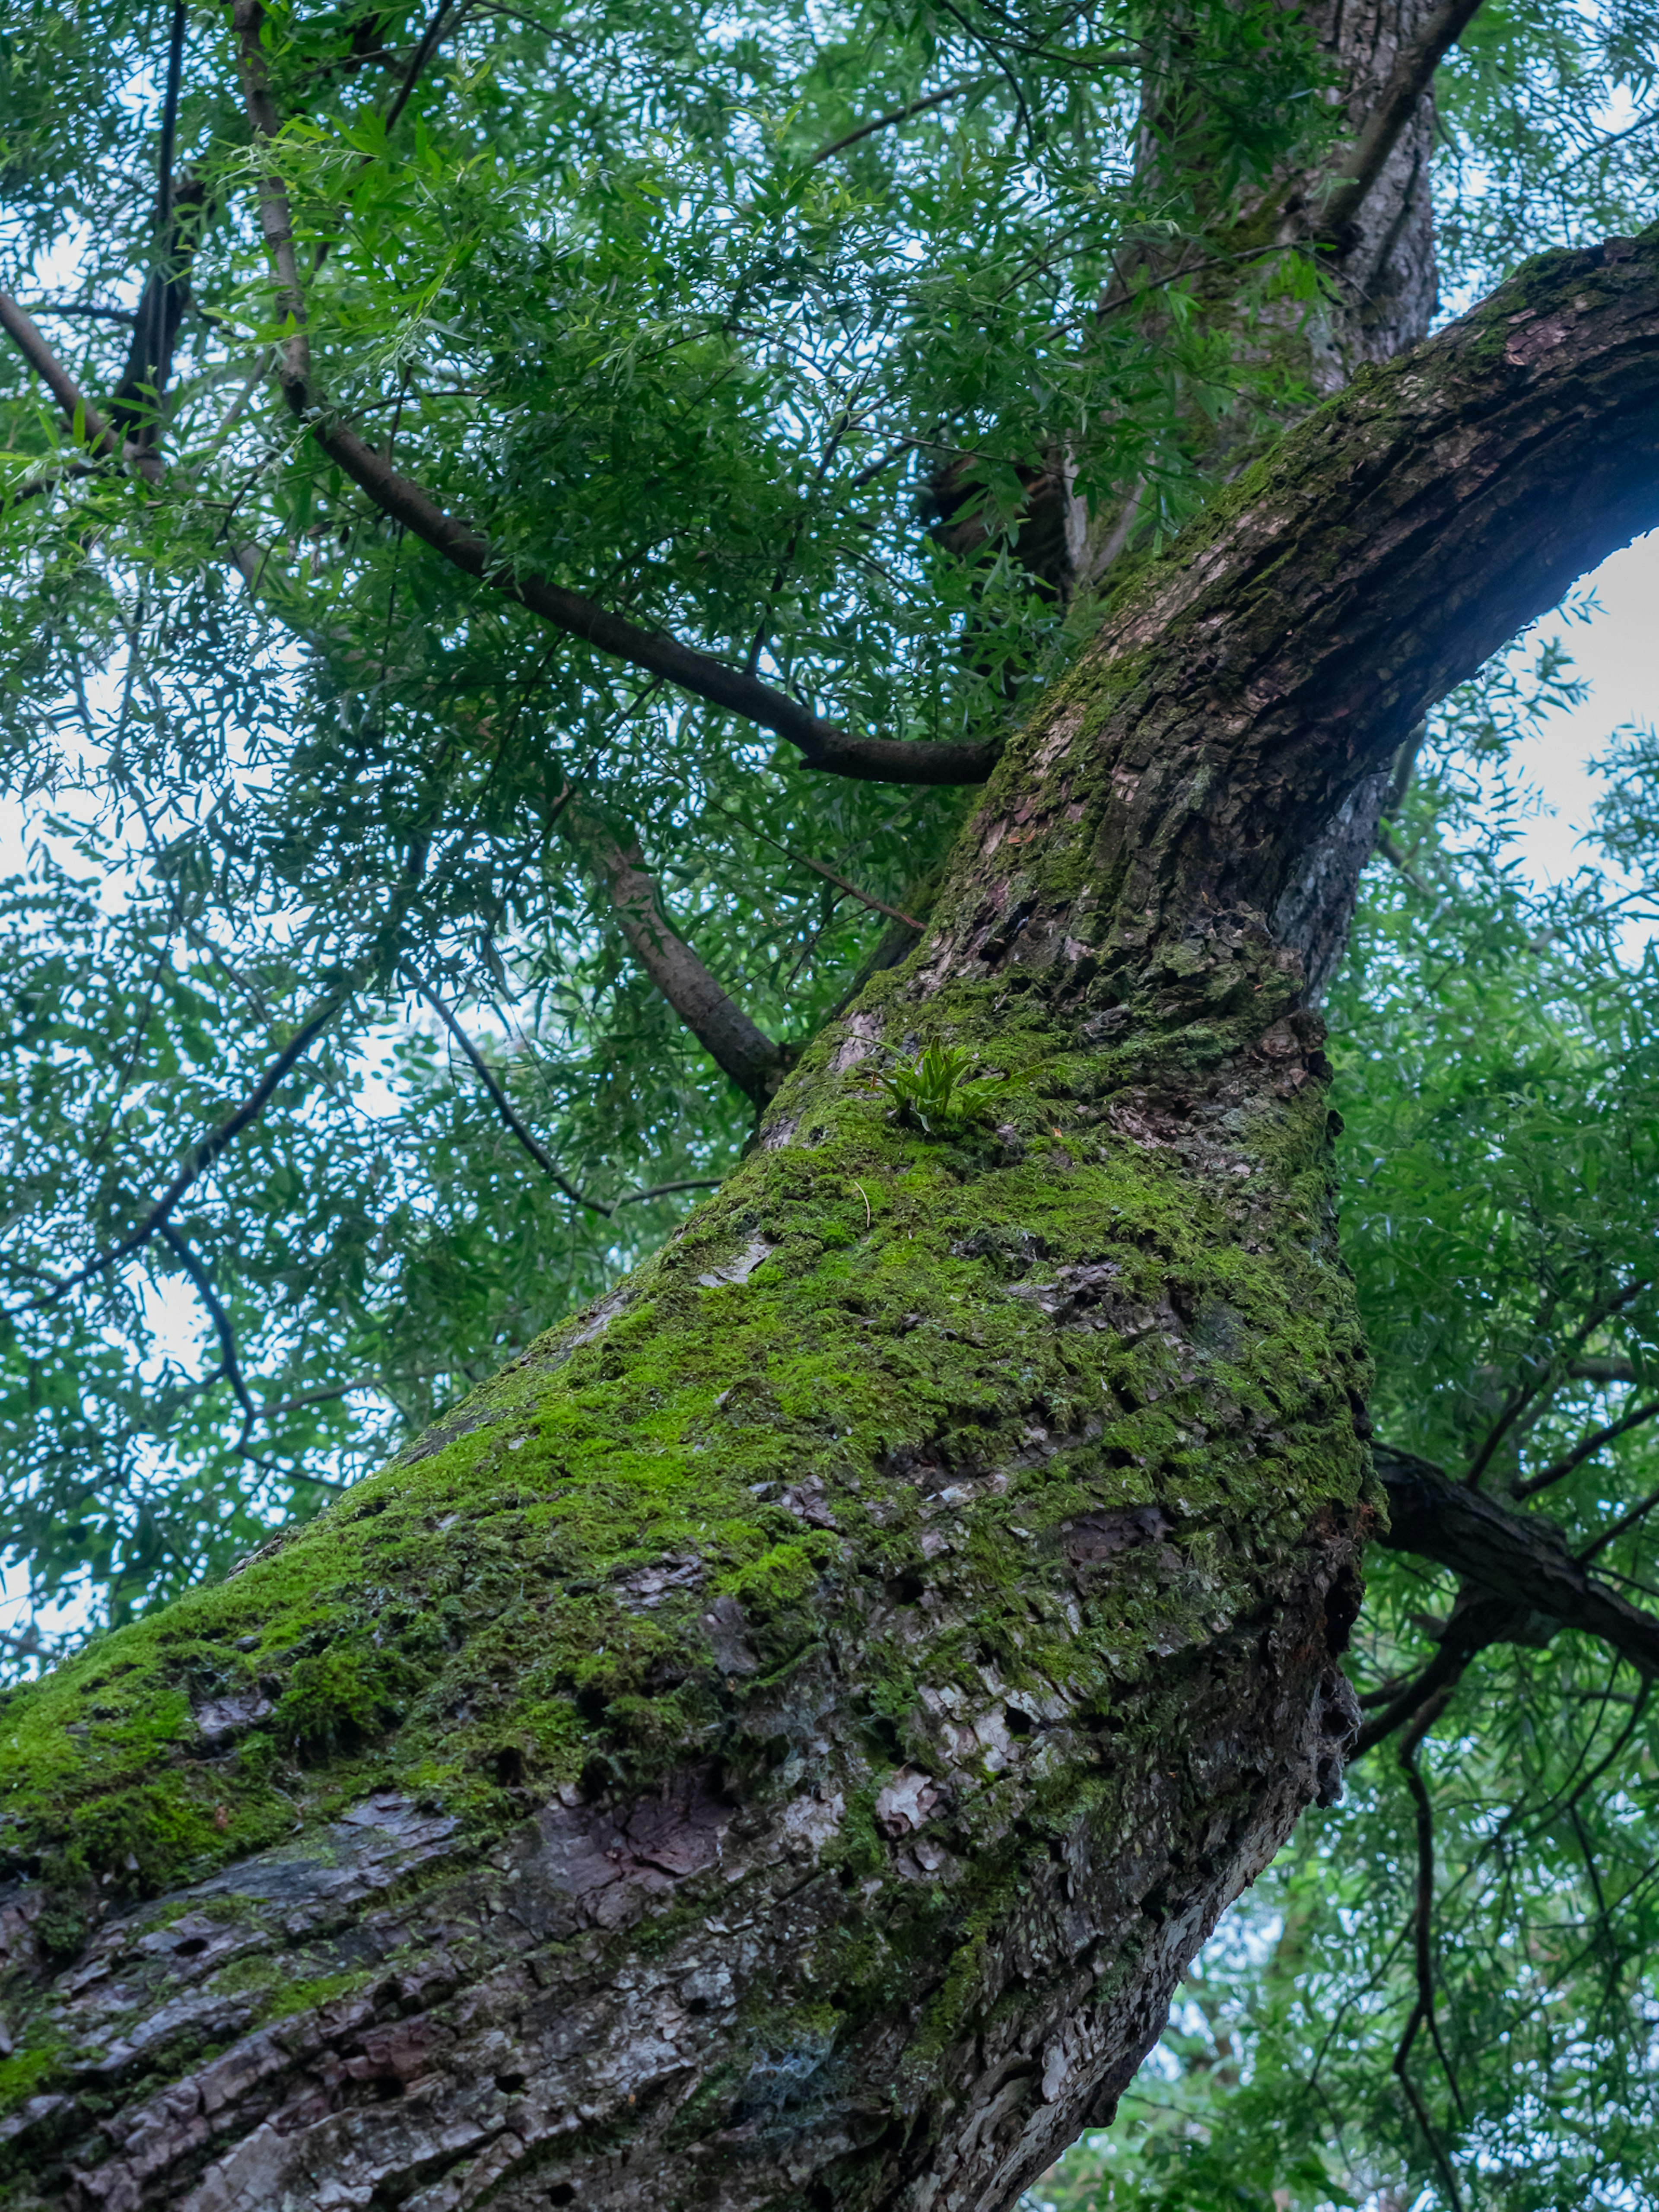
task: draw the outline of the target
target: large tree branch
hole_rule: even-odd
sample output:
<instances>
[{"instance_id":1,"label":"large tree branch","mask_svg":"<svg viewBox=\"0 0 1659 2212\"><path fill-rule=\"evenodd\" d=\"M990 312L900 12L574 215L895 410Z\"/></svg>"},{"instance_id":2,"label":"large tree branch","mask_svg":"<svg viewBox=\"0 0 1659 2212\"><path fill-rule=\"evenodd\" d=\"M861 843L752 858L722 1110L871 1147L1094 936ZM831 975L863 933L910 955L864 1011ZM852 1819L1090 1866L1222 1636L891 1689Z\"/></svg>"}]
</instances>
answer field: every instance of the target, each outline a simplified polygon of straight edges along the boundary
<instances>
[{"instance_id":1,"label":"large tree branch","mask_svg":"<svg viewBox=\"0 0 1659 2212\"><path fill-rule=\"evenodd\" d=\"M859 738L822 719L787 695L664 632L648 630L548 579L518 568L484 535L452 515L421 484L401 474L326 403L313 376L305 301L286 188L269 172L259 179L258 201L262 233L277 283L277 309L289 325L276 372L283 395L319 448L365 493L379 510L428 544L453 566L568 635L795 744L810 767L860 780L954 785L984 781L996 762L995 746ZM277 137L279 123L259 33L264 14L260 0L234 0L246 107L256 135L269 143Z\"/></svg>"},{"instance_id":2,"label":"large tree branch","mask_svg":"<svg viewBox=\"0 0 1659 2212\"><path fill-rule=\"evenodd\" d=\"M1637 1607L1592 1576L1568 1550L1559 1529L1546 1517L1510 1511L1422 1460L1379 1445L1373 1462L1388 1495L1391 1527L1377 1541L1449 1568L1519 1615L1537 1614L1596 1637L1644 1674L1659 1675L1659 1619Z\"/></svg>"},{"instance_id":3,"label":"large tree branch","mask_svg":"<svg viewBox=\"0 0 1659 2212\"><path fill-rule=\"evenodd\" d=\"M560 825L605 884L620 927L637 962L720 1066L757 1104L764 1104L776 1091L790 1063L790 1054L761 1030L666 921L655 882L643 866L637 845L626 845L596 812L573 793L561 810Z\"/></svg>"},{"instance_id":4,"label":"large tree branch","mask_svg":"<svg viewBox=\"0 0 1659 2212\"><path fill-rule=\"evenodd\" d=\"M46 384L72 431L100 459L116 459L119 447L107 422L84 395L30 317L9 294L0 290L0 327L10 337L30 367Z\"/></svg>"}]
</instances>

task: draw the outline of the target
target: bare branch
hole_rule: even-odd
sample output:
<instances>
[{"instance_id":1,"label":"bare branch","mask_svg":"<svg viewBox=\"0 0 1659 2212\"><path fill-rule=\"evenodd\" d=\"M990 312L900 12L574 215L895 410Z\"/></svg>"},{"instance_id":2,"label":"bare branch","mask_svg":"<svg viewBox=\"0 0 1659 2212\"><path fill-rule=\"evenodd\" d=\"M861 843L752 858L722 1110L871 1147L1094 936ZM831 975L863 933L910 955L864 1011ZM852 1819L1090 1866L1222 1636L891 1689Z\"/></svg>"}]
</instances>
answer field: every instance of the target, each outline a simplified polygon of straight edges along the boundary
<instances>
[{"instance_id":1,"label":"bare branch","mask_svg":"<svg viewBox=\"0 0 1659 2212\"><path fill-rule=\"evenodd\" d=\"M159 1233L186 1273L207 1310L219 1341L224 1376L229 1382L245 1416L241 1439L243 1443L258 1415L246 1389L238 1358L234 1333L228 1316L198 1258L167 1222L161 1224Z\"/></svg>"},{"instance_id":2,"label":"bare branch","mask_svg":"<svg viewBox=\"0 0 1659 2212\"><path fill-rule=\"evenodd\" d=\"M1586 1565L1619 1537L1640 1522L1659 1503L1659 1490L1649 1495L1617 1520L1592 1542L1576 1555L1580 1565Z\"/></svg>"},{"instance_id":3,"label":"bare branch","mask_svg":"<svg viewBox=\"0 0 1659 2212\"><path fill-rule=\"evenodd\" d=\"M726 1073L758 1105L774 1093L791 1062L788 1053L766 1036L727 993L665 920L654 881L645 869L636 846L625 847L597 816L573 794L560 814L561 831L574 843L606 885L619 924L639 964Z\"/></svg>"},{"instance_id":4,"label":"bare branch","mask_svg":"<svg viewBox=\"0 0 1659 2212\"><path fill-rule=\"evenodd\" d=\"M93 303L40 303L27 311L31 314L106 320L130 326L137 324L137 317L133 311L104 307Z\"/></svg>"},{"instance_id":5,"label":"bare branch","mask_svg":"<svg viewBox=\"0 0 1659 2212\"><path fill-rule=\"evenodd\" d=\"M738 823L751 835L785 855L791 862L815 872L867 908L920 933L924 925L909 915L866 892L816 859L799 853L745 822L730 810L720 806L717 810Z\"/></svg>"},{"instance_id":6,"label":"bare branch","mask_svg":"<svg viewBox=\"0 0 1659 2212\"><path fill-rule=\"evenodd\" d=\"M1424 24L1416 40L1399 52L1393 71L1346 156L1335 171L1333 187L1319 216L1319 236L1339 247L1347 245L1362 208L1440 63L1476 13L1481 0L1447 0Z\"/></svg>"},{"instance_id":7,"label":"bare branch","mask_svg":"<svg viewBox=\"0 0 1659 2212\"><path fill-rule=\"evenodd\" d=\"M561 629L630 666L640 668L795 744L810 767L860 780L951 784L981 782L989 775L998 753L995 746L857 738L818 717L787 694L663 632L649 631L545 578L518 573L481 533L447 513L421 485L404 477L327 406L313 385L305 309L286 189L269 173L259 179L258 201L262 233L276 277L277 313L289 324L276 374L284 398L319 447L378 507L459 570ZM264 14L260 0L235 0L234 21L239 34L246 106L257 136L274 141L279 127L259 33Z\"/></svg>"},{"instance_id":8,"label":"bare branch","mask_svg":"<svg viewBox=\"0 0 1659 2212\"><path fill-rule=\"evenodd\" d=\"M502 1122L530 1157L562 1193L576 1205L607 1218L615 1209L611 1206L592 1199L567 1180L544 1146L518 1115L491 1070L455 1015L423 981L411 978L418 995L437 1014L458 1044L485 1088Z\"/></svg>"},{"instance_id":9,"label":"bare branch","mask_svg":"<svg viewBox=\"0 0 1659 2212\"><path fill-rule=\"evenodd\" d=\"M1518 1386L1511 1392L1502 1412L1472 1461L1466 1479L1468 1486L1475 1489L1498 1447L1522 1412L1541 1393L1550 1395L1564 1376L1571 1373L1573 1358L1598 1328L1651 1286L1652 1278L1638 1278L1613 1291L1595 1306L1568 1341L1565 1361L1558 1357L1539 1370L1531 1382Z\"/></svg>"},{"instance_id":10,"label":"bare branch","mask_svg":"<svg viewBox=\"0 0 1659 2212\"><path fill-rule=\"evenodd\" d=\"M410 978L418 994L442 1020L483 1084L501 1121L521 1146L563 1193L575 1203L603 1218L612 1218L621 1206L689 1190L718 1188L723 1177L684 1178L625 1193L609 1203L594 1200L576 1188L562 1175L543 1146L519 1117L494 1073L456 1017L422 981Z\"/></svg>"}]
</instances>

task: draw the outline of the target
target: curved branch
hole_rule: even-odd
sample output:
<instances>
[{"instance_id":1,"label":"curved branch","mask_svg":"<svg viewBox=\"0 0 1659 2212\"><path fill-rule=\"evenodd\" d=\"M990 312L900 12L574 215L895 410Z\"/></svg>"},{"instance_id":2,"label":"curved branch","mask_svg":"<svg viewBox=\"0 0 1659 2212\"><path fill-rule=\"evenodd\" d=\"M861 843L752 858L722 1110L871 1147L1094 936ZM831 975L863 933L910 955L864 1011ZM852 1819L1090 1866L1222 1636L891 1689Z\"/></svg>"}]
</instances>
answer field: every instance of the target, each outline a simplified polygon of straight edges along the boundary
<instances>
[{"instance_id":1,"label":"curved branch","mask_svg":"<svg viewBox=\"0 0 1659 2212\"><path fill-rule=\"evenodd\" d=\"M277 311L290 325L276 374L283 395L322 452L390 519L397 521L457 568L557 628L629 666L637 667L795 744L810 767L860 780L947 784L975 783L988 777L999 754L996 746L858 738L816 715L786 694L664 632L649 631L544 577L520 572L483 534L446 512L422 486L404 477L325 404L313 381L306 331L306 308L286 190L274 175L261 177L258 199L264 244L277 280ZM274 141L279 127L259 33L264 14L259 0L235 0L246 106L257 137Z\"/></svg>"},{"instance_id":2,"label":"curved branch","mask_svg":"<svg viewBox=\"0 0 1659 2212\"><path fill-rule=\"evenodd\" d=\"M1595 1431L1571 1450L1534 1476L1511 1485L1511 1495L1518 1498L1530 1497L1568 1476L1607 1443L1659 1416L1659 1401L1652 1401L1632 1409L1621 1418Z\"/></svg>"},{"instance_id":3,"label":"curved branch","mask_svg":"<svg viewBox=\"0 0 1659 2212\"><path fill-rule=\"evenodd\" d=\"M559 817L560 828L605 884L623 934L639 964L720 1067L758 1105L774 1094L791 1063L791 1054L763 1033L669 924L662 910L656 883L645 868L636 845L625 846L599 817L574 795L566 801Z\"/></svg>"},{"instance_id":4,"label":"curved branch","mask_svg":"<svg viewBox=\"0 0 1659 2212\"><path fill-rule=\"evenodd\" d=\"M494 1073L456 1016L424 982L415 979L416 992L446 1025L483 1085L501 1121L532 1159L566 1196L578 1206L607 1218L613 1212L613 1206L592 1199L567 1180L544 1146L517 1114Z\"/></svg>"},{"instance_id":5,"label":"curved branch","mask_svg":"<svg viewBox=\"0 0 1659 2212\"><path fill-rule=\"evenodd\" d=\"M1595 1636L1649 1679L1659 1677L1659 1620L1588 1574L1583 1559L1571 1556L1558 1528L1544 1518L1512 1513L1417 1457L1376 1445L1373 1462L1388 1496L1391 1526L1374 1540L1449 1568L1463 1579L1434 1656L1361 1731L1352 1758L1359 1759L1438 1698L1443 1705L1475 1655L1498 1642L1538 1640L1540 1628L1569 1627Z\"/></svg>"},{"instance_id":6,"label":"curved branch","mask_svg":"<svg viewBox=\"0 0 1659 2212\"><path fill-rule=\"evenodd\" d=\"M233 1325L203 1265L185 1241L166 1222L158 1231L191 1281L206 1310L220 1344L224 1377L228 1381L245 1417L239 1447L245 1443L257 1415L241 1372Z\"/></svg>"},{"instance_id":7,"label":"curved branch","mask_svg":"<svg viewBox=\"0 0 1659 2212\"><path fill-rule=\"evenodd\" d=\"M956 99L985 89L1000 82L999 75L986 75L959 82L883 115L859 127L837 140L821 148L809 158L807 167L817 166L866 138Z\"/></svg>"}]
</instances>

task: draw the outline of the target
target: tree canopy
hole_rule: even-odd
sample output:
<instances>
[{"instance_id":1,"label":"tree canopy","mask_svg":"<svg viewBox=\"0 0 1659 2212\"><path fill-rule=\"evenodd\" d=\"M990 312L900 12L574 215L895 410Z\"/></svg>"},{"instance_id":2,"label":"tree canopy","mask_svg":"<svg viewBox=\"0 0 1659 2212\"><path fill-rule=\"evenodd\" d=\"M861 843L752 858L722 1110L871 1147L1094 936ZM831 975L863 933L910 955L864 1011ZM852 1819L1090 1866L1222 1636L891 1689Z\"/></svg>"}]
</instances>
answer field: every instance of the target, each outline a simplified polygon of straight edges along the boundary
<instances>
[{"instance_id":1,"label":"tree canopy","mask_svg":"<svg viewBox=\"0 0 1659 2212\"><path fill-rule=\"evenodd\" d=\"M779 1077L860 973L907 951L982 765L1117 586L1237 469L1316 396L1279 337L1326 312L1329 269L1258 219L1273 178L1342 150L1343 125L1310 13L1278 5L674 6L64 6L26 0L0 25L0 149L9 341L0 350L0 730L28 854L0 892L5 939L4 1544L34 1607L7 1645L14 1674L204 1579L330 1497L647 1251L734 1164ZM1433 1683L1353 1769L1346 1805L1313 1814L1200 1968L1125 2118L1036 2192L1056 2206L1627 2205L1652 2171L1654 1750L1646 1671L1547 1617L1461 1630L1474 1601L1450 1569L1374 1547L1353 1673L1371 1719ZM1379 1370L1370 1417L1383 1449L1490 1485L1637 1602L1654 1601L1656 963L1595 874L1545 897L1508 862L1501 763L1515 732L1571 674L1533 646L1453 697L1400 772L1330 1018L1343 1120L1344 1240ZM1486 3L1439 70L1434 183L1443 300L1461 303L1537 248L1637 229L1651 218L1659 9ZM1601 848L1646 884L1658 873L1651 737L1628 732L1612 759ZM1043 563L1036 492L1052 477L1095 517L1121 516L1111 565L1061 591Z\"/></svg>"}]
</instances>

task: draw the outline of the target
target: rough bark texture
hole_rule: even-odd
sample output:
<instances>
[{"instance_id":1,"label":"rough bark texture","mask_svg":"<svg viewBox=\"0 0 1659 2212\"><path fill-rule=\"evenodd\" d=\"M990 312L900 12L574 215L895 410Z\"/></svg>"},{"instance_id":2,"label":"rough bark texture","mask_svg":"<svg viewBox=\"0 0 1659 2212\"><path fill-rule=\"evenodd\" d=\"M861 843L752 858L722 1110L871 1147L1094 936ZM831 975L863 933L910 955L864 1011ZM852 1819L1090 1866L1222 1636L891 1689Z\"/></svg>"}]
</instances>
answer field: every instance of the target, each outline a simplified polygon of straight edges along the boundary
<instances>
[{"instance_id":1,"label":"rough bark texture","mask_svg":"<svg viewBox=\"0 0 1659 2212\"><path fill-rule=\"evenodd\" d=\"M1338 1776L1357 1717L1335 1663L1358 1600L1354 1561L1373 1511L1361 1431L1366 1365L1330 1218L1326 1068L1298 957L1272 924L1316 846L1424 709L1580 573L1659 514L1659 239L1536 263L1472 318L1331 402L1115 600L1096 644L1006 753L912 961L878 977L786 1084L751 1159L648 1267L530 1352L392 1468L232 1578L99 1644L0 1716L6 1892L6 2202L84 2208L601 2207L660 2212L999 2212L1085 2123L1103 2119L1162 2024L1173 1984L1220 1911ZM987 1116L969 1088L909 1123L872 1079L933 1042L1017 1076Z\"/></svg>"},{"instance_id":2,"label":"rough bark texture","mask_svg":"<svg viewBox=\"0 0 1659 2212\"><path fill-rule=\"evenodd\" d=\"M1429 162L1437 130L1432 95L1424 88L1403 105L1390 98L1437 27L1452 13L1443 0L1326 0L1302 9L1345 111L1349 156L1365 148L1372 126L1387 122L1365 176L1344 182L1344 155L1313 167L1286 171L1244 205L1231 204L1211 245L1213 263L1195 277L1206 324L1234 332L1242 352L1279 365L1310 402L1339 391L1362 366L1386 362L1425 337L1438 301ZM1075 469L1054 453L1020 471L1026 501L1012 550L1022 564L1060 599L1100 581L1132 543L1143 496L1140 486L1126 486L1121 504L1106 503L1092 517L1074 490ZM1238 288L1259 256L1276 246L1306 251L1316 245L1327 285L1315 311L1292 307L1262 319ZM981 514L960 513L969 501L971 469L952 461L937 472L929 496L936 535L951 551L969 557L988 543L992 526ZM1193 461L1206 475L1225 475L1243 459L1238 422L1194 409L1190 423ZM1159 281L1179 272L1167 249L1158 245L1126 256ZM1327 967L1334 970L1346 929L1346 917L1324 917L1320 933L1334 945ZM1337 197L1349 210L1334 236L1327 214Z\"/></svg>"}]
</instances>

